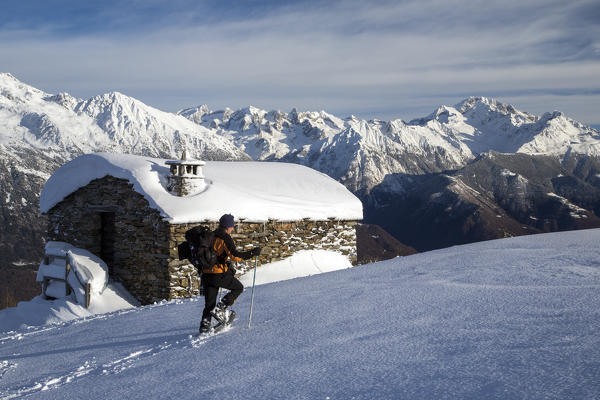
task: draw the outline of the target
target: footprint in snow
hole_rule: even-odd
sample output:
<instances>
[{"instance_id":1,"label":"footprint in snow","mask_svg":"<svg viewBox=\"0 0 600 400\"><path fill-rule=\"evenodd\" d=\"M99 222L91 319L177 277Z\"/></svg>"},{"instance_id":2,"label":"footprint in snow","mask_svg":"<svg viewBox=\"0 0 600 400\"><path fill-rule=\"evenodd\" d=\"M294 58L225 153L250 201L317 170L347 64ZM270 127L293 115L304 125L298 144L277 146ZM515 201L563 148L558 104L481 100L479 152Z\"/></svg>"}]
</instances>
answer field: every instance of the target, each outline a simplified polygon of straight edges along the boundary
<instances>
[{"instance_id":1,"label":"footprint in snow","mask_svg":"<svg viewBox=\"0 0 600 400\"><path fill-rule=\"evenodd\" d=\"M16 368L17 364L13 363L10 362L5 360L6 361L0 361L0 380L10 369L15 368Z\"/></svg>"}]
</instances>

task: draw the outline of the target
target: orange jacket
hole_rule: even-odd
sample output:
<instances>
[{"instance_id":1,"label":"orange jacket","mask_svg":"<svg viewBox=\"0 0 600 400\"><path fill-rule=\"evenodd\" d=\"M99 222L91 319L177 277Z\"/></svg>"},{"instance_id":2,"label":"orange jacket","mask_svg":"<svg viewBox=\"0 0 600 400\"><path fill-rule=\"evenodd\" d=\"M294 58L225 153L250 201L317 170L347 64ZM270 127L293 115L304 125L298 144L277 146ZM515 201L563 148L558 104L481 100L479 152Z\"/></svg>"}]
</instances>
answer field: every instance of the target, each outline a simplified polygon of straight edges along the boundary
<instances>
[{"instance_id":1,"label":"orange jacket","mask_svg":"<svg viewBox=\"0 0 600 400\"><path fill-rule=\"evenodd\" d=\"M251 251L241 252L237 250L234 242L230 235L225 232L223 228L218 228L215 231L215 241L213 247L217 255L217 264L216 264L209 268L203 269L202 273L216 274L228 272L228 262L235 261L239 261L251 258Z\"/></svg>"}]
</instances>

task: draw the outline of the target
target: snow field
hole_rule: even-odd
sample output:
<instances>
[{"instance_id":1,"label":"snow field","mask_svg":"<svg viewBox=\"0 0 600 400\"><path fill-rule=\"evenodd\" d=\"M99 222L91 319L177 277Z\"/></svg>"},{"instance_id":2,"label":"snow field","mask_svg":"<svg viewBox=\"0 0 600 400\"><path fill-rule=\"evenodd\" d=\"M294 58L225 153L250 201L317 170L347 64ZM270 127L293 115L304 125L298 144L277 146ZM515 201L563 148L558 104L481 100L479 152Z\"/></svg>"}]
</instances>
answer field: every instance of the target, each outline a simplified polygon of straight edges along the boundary
<instances>
[{"instance_id":1,"label":"snow field","mask_svg":"<svg viewBox=\"0 0 600 400\"><path fill-rule=\"evenodd\" d=\"M594 399L600 396L600 339L597 334L600 323L600 229L506 239L450 248L308 277L263 285L256 288L252 329L246 329L250 295L244 292L234 307L239 316L230 330L208 338L189 337L198 327L203 301L198 298L168 302L42 328L6 333L0 339L0 399L29 395L37 399L113 398L119 396L136 399L159 398L255 399L260 398L452 399L565 398Z\"/></svg>"},{"instance_id":2,"label":"snow field","mask_svg":"<svg viewBox=\"0 0 600 400\"><path fill-rule=\"evenodd\" d=\"M306 250L298 252L286 259L258 267L257 270L255 285L261 285L296 278L319 274L336 270L351 268L352 265L346 256L339 253L323 250ZM254 278L253 267L240 277L240 281L246 286L251 286Z\"/></svg>"}]
</instances>

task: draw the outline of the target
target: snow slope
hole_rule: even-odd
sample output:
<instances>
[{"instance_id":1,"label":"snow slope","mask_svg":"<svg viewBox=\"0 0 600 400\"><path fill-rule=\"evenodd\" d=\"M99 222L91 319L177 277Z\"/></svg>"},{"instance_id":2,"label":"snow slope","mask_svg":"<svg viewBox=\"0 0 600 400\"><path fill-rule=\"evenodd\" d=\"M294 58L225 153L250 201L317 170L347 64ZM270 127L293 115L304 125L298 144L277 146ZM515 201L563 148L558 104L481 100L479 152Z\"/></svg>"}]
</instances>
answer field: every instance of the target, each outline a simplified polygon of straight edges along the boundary
<instances>
[{"instance_id":1,"label":"snow slope","mask_svg":"<svg viewBox=\"0 0 600 400\"><path fill-rule=\"evenodd\" d=\"M120 310L124 310L139 306L139 302L129 294L121 284L114 282L109 282L102 293L94 296L94 300L88 308L74 300L72 295L54 300L47 300L38 295L31 300L19 302L18 306L1 310L0 315L0 331L20 329L27 331L35 330L35 326L52 325L60 325L67 321L93 317L99 314L103 314Z\"/></svg>"},{"instance_id":2,"label":"snow slope","mask_svg":"<svg viewBox=\"0 0 600 400\"><path fill-rule=\"evenodd\" d=\"M319 274L353 267L351 263L347 257L340 253L324 250L302 250L283 260L259 266L255 277L254 273L253 266L250 262L250 268L245 274L240 277L240 281L246 286L250 286L254 283L256 286L276 282Z\"/></svg>"},{"instance_id":3,"label":"snow slope","mask_svg":"<svg viewBox=\"0 0 600 400\"><path fill-rule=\"evenodd\" d=\"M565 398L592 399L600 397L600 249L600 229L512 238L454 247L330 273L259 286L256 291L252 329L246 327L250 296L245 292L235 306L239 317L231 329L213 337L199 339L188 336L197 329L203 300L196 299L168 302L47 327L0 334L0 397L6 399L22 396L40 399L114 398L251 399L263 398L450 399Z\"/></svg>"}]
</instances>

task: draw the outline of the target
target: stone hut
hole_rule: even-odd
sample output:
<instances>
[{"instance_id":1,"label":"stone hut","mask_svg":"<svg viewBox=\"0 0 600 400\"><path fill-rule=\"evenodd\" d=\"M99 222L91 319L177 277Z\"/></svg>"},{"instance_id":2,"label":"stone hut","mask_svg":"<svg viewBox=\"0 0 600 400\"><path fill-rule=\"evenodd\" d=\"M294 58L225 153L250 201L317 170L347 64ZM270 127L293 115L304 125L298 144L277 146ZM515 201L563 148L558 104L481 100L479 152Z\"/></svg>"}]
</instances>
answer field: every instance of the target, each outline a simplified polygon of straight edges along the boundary
<instances>
[{"instance_id":1,"label":"stone hut","mask_svg":"<svg viewBox=\"0 0 600 400\"><path fill-rule=\"evenodd\" d=\"M216 228L219 217L226 212L236 216L237 228L233 236L239 248L264 247L259 259L260 264L281 260L301 250L321 249L340 252L356 264L356 222L362 219L362 203L342 185L324 174L297 164L261 162L208 162L187 159L185 153L180 161L120 154L98 153L81 156L65 164L52 175L44 187L40 197L40 211L49 217L48 240L67 242L96 254L107 263L111 277L124 285L127 290L144 305L160 300L194 296L200 292L197 272L191 264L178 260L177 245L185 240L184 233L192 227L201 224Z\"/></svg>"}]
</instances>

